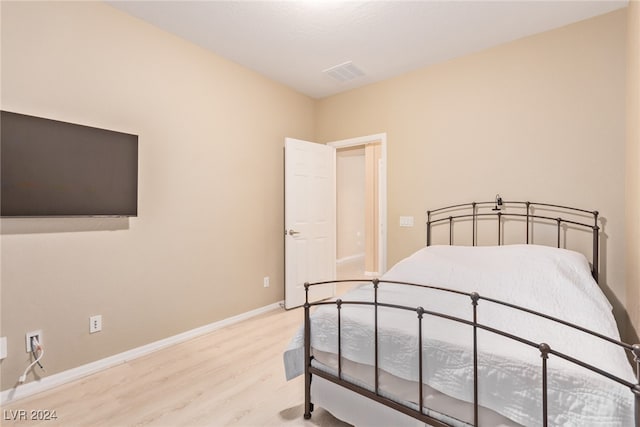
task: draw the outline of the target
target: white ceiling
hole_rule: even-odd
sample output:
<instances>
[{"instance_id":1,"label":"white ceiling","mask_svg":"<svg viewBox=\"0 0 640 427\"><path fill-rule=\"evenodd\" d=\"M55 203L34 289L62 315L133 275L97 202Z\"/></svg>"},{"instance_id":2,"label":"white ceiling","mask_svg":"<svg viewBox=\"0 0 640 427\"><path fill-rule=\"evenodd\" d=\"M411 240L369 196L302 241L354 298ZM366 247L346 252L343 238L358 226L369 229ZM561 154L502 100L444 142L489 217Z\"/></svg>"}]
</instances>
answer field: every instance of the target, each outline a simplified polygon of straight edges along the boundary
<instances>
[{"instance_id":1,"label":"white ceiling","mask_svg":"<svg viewBox=\"0 0 640 427\"><path fill-rule=\"evenodd\" d=\"M566 0L544 1L539 0L523 1L361 1L301 0L297 1L107 1L113 6L165 30L175 34L233 61L314 98L321 98L526 36L576 22L626 6L629 1L605 0L576 1ZM365 75L346 82L338 82L322 71L348 61L352 61Z\"/></svg>"}]
</instances>

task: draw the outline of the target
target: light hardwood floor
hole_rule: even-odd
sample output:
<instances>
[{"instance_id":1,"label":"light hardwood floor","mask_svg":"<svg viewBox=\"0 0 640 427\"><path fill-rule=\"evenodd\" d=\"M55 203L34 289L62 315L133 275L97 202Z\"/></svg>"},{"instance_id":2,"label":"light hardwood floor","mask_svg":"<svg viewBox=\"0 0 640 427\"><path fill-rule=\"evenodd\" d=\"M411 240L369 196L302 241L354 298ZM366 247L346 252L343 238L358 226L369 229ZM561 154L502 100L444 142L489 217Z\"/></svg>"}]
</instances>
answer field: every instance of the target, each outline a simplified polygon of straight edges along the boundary
<instances>
[{"instance_id":1,"label":"light hardwood floor","mask_svg":"<svg viewBox=\"0 0 640 427\"><path fill-rule=\"evenodd\" d=\"M126 363L37 395L16 401L2 408L2 426L44 425L49 426L334 426L339 427L348 426L320 408L316 408L310 421L302 418L304 397L302 376L288 382L285 378L282 355L290 339L302 321L303 313L300 308L289 311L278 309ZM13 422L4 419L5 415L18 410L56 410L57 420L44 422L24 421Z\"/></svg>"},{"instance_id":2,"label":"light hardwood floor","mask_svg":"<svg viewBox=\"0 0 640 427\"><path fill-rule=\"evenodd\" d=\"M316 407L311 420L303 420L304 383L302 377L286 382L282 354L289 341L303 320L303 309L290 310L278 309L120 365L51 390L2 406L1 426L106 426L110 427L131 426L315 426L344 427L348 426L321 408ZM7 420L20 410L44 410L55 411L57 419L48 421ZM364 279L364 267L360 261L342 264L338 269L338 278ZM342 295L353 284L338 284L336 293Z\"/></svg>"}]
</instances>

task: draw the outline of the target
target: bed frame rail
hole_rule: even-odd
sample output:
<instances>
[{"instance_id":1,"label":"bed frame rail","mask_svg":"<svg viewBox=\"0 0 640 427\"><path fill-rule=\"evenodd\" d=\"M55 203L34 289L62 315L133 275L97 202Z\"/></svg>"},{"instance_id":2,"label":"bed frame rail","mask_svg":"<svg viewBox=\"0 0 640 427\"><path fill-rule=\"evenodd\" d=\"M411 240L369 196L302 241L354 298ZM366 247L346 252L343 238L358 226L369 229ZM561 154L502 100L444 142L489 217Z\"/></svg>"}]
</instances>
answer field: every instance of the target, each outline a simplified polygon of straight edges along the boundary
<instances>
[{"instance_id":1,"label":"bed frame rail","mask_svg":"<svg viewBox=\"0 0 640 427\"><path fill-rule=\"evenodd\" d=\"M479 329L514 340L539 351L541 359L543 404L542 411L543 426L547 427L547 361L550 356L557 357L598 374L614 382L627 387L634 396L635 408L635 426L640 427L640 344L631 345L611 338L563 320L523 307L491 298L484 297L475 292L470 293L444 288L413 283L372 279L374 301L346 301L339 299L332 301L322 301L309 303L309 287L344 282L362 282L364 281L345 280L305 283L306 300L304 306L305 400L304 418L309 419L313 410L311 399L311 383L313 375L321 377L405 414L436 427L448 427L446 423L433 417L425 410L422 386L423 381L422 342L422 324L424 316L432 316L447 319L454 322L467 325L473 328L473 375L474 379L473 426L479 426L478 408L478 340L477 333ZM545 343L538 343L483 324L478 321L477 310L479 304L483 302L496 304L550 320L604 340L613 345L619 346L631 354L636 366L636 383L631 383L608 372L555 350ZM416 402L417 408L394 401L381 394L378 380L379 372L378 349L378 311L381 307L398 310L415 311L417 318L418 337L419 383ZM341 321L341 310L344 305L365 305L372 306L374 310L375 368L375 383L370 390L343 379L341 362L342 354ZM453 293L468 297L471 303L472 321L423 308L384 303L378 301L378 290L382 283L386 286L401 285L427 288L440 292ZM310 308L322 305L335 305L337 310L338 346L338 371L336 375L323 371L312 366Z\"/></svg>"},{"instance_id":2,"label":"bed frame rail","mask_svg":"<svg viewBox=\"0 0 640 427\"><path fill-rule=\"evenodd\" d=\"M479 220L495 218L497 230L497 245L502 245L504 241L503 225L507 219L516 219L524 222L523 243L529 244L533 242L533 224L537 222L555 224L557 232L557 247L560 248L562 244L561 236L563 227L571 226L592 233L591 269L594 279L598 282L599 266L599 240L598 211L593 211L559 205L526 201L505 201L497 194L495 201L487 202L474 202L449 206L433 210L427 211L427 226L426 245L430 246L432 242L433 226L448 226L449 236L448 245L455 245L454 224L463 221L472 221L471 244L477 247L479 238L478 239ZM537 214L537 210L546 214ZM561 216L550 216L556 213Z\"/></svg>"}]
</instances>

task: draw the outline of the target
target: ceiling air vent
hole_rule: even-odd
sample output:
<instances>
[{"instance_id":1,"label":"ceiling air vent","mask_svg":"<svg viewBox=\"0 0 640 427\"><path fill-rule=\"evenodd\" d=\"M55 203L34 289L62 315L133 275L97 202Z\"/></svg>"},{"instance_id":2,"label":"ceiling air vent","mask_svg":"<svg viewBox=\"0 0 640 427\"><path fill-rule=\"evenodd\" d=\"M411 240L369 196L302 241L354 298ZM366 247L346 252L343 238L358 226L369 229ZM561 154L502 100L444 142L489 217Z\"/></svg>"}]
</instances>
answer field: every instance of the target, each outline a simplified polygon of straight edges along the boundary
<instances>
[{"instance_id":1,"label":"ceiling air vent","mask_svg":"<svg viewBox=\"0 0 640 427\"><path fill-rule=\"evenodd\" d=\"M331 67L327 69L323 70L323 72L341 83L349 81L365 75L363 71L358 68L350 61Z\"/></svg>"}]
</instances>

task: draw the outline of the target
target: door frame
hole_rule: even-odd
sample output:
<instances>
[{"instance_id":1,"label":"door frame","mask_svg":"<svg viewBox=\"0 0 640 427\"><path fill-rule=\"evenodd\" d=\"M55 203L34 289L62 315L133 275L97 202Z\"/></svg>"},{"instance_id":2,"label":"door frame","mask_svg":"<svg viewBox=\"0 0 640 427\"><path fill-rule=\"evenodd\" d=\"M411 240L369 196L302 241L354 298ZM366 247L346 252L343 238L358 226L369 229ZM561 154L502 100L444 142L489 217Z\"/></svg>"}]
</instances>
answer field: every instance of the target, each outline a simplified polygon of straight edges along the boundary
<instances>
[{"instance_id":1,"label":"door frame","mask_svg":"<svg viewBox=\"0 0 640 427\"><path fill-rule=\"evenodd\" d=\"M329 142L326 144L337 149L379 143L381 144L381 161L382 165L379 172L378 202L379 225L378 223L379 239L378 260L379 274L382 275L387 271L387 133L380 133L365 136Z\"/></svg>"}]
</instances>

